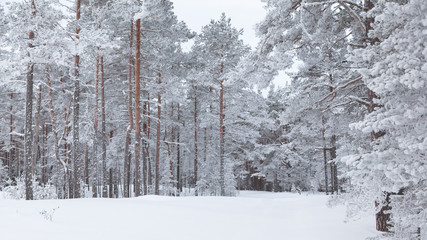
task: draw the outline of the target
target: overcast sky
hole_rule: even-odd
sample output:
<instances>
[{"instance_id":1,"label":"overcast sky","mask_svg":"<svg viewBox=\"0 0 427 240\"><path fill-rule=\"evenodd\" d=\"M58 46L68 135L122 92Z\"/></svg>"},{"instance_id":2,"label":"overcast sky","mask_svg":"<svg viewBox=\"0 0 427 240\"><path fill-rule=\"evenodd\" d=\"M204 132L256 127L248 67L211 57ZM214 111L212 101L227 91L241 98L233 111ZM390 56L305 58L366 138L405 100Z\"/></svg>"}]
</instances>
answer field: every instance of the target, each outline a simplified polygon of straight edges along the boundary
<instances>
[{"instance_id":1,"label":"overcast sky","mask_svg":"<svg viewBox=\"0 0 427 240\"><path fill-rule=\"evenodd\" d=\"M203 26L209 24L211 19L218 20L222 12L225 12L227 17L231 18L232 24L235 27L239 29L244 29L244 34L242 38L245 43L253 47L257 46L258 40L255 35L254 25L263 20L265 16L266 12L261 1L262 0L172 0L174 7L174 11L179 20L186 22L190 29L199 32Z\"/></svg>"},{"instance_id":2,"label":"overcast sky","mask_svg":"<svg viewBox=\"0 0 427 240\"><path fill-rule=\"evenodd\" d=\"M253 49L257 45L258 40L255 34L254 25L262 21L266 14L263 3L259 0L172 0L174 7L174 11L178 18L186 23L190 29L199 32L203 26L209 24L211 19L218 20L222 12L225 12L227 17L231 18L231 22L234 27L239 29L243 28L244 32L242 38L246 44L250 45ZM281 71L279 75L274 79L273 83L277 86L284 86L291 80L285 72ZM189 50L189 45L184 45L184 50Z\"/></svg>"}]
</instances>

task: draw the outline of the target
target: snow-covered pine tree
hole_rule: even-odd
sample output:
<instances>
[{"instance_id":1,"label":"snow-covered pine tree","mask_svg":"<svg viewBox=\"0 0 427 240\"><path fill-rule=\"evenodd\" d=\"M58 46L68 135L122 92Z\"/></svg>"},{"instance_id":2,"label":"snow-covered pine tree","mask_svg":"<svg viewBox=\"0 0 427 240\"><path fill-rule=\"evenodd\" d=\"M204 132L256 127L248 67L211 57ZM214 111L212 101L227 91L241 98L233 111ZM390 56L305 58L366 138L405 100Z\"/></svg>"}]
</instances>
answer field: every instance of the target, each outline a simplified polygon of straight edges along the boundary
<instances>
[{"instance_id":1,"label":"snow-covered pine tree","mask_svg":"<svg viewBox=\"0 0 427 240\"><path fill-rule=\"evenodd\" d=\"M219 125L214 127L219 133L213 135L218 142L218 149L216 161L218 172L211 172L211 174L218 174L219 179L219 194L222 196L226 195L226 188L228 189L232 186L226 186L226 171L230 171L230 164L226 163L227 153L225 147L226 134L228 134L226 129L228 118L225 111L229 103L231 108L234 99L227 99L228 90L226 85L228 81L233 81L233 79L229 79L229 73L236 67L240 60L249 50L238 37L243 33L231 26L231 19L229 19L223 13L218 21L212 20L210 24L204 27L201 34L197 37L192 51L197 52L200 60L205 67L205 76L208 80L209 92L218 96L215 100L216 107L213 103L211 108L206 108L219 116ZM231 193L227 191L227 196ZM230 117L230 124L232 120Z\"/></svg>"},{"instance_id":2,"label":"snow-covered pine tree","mask_svg":"<svg viewBox=\"0 0 427 240\"><path fill-rule=\"evenodd\" d=\"M360 150L358 154L346 158L347 164L354 166L353 175L353 183L362 186L371 201L377 201L377 210L387 204L383 193L393 193L388 197L392 207L390 211L392 221L385 227L391 231L395 239L419 239L421 229L426 221L426 172L425 168L426 118L426 64L427 52L425 47L427 19L424 13L427 9L427 5L425 1L415 0L391 2L381 1L367 13L368 17L376 17L369 35L369 39L377 39L378 43L355 51L350 58L359 68L366 84L379 97L374 101L378 108L366 116L364 120L351 125L365 133L384 131L385 135L372 142L371 146Z\"/></svg>"}]
</instances>

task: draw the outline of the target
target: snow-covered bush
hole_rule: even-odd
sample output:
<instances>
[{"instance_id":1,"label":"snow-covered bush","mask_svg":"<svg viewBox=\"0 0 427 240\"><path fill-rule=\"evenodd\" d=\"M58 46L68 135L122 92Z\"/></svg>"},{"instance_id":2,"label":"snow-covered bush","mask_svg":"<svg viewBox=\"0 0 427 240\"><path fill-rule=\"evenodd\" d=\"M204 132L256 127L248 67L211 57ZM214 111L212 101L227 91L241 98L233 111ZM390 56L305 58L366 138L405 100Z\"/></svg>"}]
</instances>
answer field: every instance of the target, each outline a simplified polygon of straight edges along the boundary
<instances>
[{"instance_id":1,"label":"snow-covered bush","mask_svg":"<svg viewBox=\"0 0 427 240\"><path fill-rule=\"evenodd\" d=\"M12 184L12 181L8 179L7 184L8 186L4 188L3 192L4 192L6 198L19 200L20 199L25 199L25 182L23 178L19 178L16 180L16 184ZM57 197L56 191L55 187L50 184L49 183L44 186L41 186L37 181L33 180L32 184L33 192L33 199L35 200L52 199L56 199Z\"/></svg>"},{"instance_id":2,"label":"snow-covered bush","mask_svg":"<svg viewBox=\"0 0 427 240\"><path fill-rule=\"evenodd\" d=\"M19 178L16 181L16 183L12 182L13 181L9 179L7 182L7 184L8 186L3 189L5 190L3 190L5 198L15 199L17 200L21 199L25 199L25 183L23 179Z\"/></svg>"}]
</instances>

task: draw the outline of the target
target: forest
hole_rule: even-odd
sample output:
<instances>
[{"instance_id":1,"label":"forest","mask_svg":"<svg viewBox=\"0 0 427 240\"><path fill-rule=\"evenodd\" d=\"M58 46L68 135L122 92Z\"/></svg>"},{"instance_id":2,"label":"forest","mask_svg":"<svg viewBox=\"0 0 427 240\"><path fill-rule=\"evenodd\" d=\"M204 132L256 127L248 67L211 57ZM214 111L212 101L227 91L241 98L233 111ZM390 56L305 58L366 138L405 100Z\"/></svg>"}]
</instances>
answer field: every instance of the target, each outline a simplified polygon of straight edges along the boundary
<instances>
[{"instance_id":1,"label":"forest","mask_svg":"<svg viewBox=\"0 0 427 240\"><path fill-rule=\"evenodd\" d=\"M0 189L14 198L27 200L85 198L128 198L149 195L180 196L234 196L241 190L281 192L320 192L329 196L332 204L344 203L350 216L368 210L376 214L376 229L391 239L421 239L422 232L427 230L427 1L418 0L262 0L267 11L266 18L255 26L260 43L253 49L241 40L242 30L233 27L231 19L225 13L205 25L200 32L191 31L174 13L173 0L26 0L0 3ZM280 72L287 72L292 79L283 86L275 86L272 82ZM192 48L186 49L182 46L189 43ZM288 72L296 64L298 70Z\"/></svg>"}]
</instances>

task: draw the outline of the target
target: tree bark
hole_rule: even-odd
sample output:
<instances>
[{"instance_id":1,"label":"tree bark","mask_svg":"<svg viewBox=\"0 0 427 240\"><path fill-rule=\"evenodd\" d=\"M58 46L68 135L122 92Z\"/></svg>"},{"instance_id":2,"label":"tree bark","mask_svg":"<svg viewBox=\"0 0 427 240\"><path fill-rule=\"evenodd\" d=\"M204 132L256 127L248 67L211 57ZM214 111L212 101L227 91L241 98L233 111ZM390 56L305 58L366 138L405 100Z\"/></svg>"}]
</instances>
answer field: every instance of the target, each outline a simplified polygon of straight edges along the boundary
<instances>
[{"instance_id":1,"label":"tree bark","mask_svg":"<svg viewBox=\"0 0 427 240\"><path fill-rule=\"evenodd\" d=\"M98 196L98 182L97 184L98 176L98 155L97 151L98 133L98 113L99 91L99 57L97 54L96 59L95 81L95 94L94 113L94 117L93 126L94 130L93 141L93 150L92 169L96 171L94 172L92 178L92 196L95 198L99 197Z\"/></svg>"},{"instance_id":2,"label":"tree bark","mask_svg":"<svg viewBox=\"0 0 427 240\"><path fill-rule=\"evenodd\" d=\"M33 147L32 154L33 154L32 159L32 168L31 175L32 173L32 178L36 177L36 167L38 158L39 138L40 117L41 106L42 88L41 84L40 83L38 86L38 92L36 105L36 109L34 127Z\"/></svg>"},{"instance_id":3,"label":"tree bark","mask_svg":"<svg viewBox=\"0 0 427 240\"><path fill-rule=\"evenodd\" d=\"M33 81L34 63L30 61L27 66L26 92L26 98L25 121L24 148L25 164L25 190L26 200L33 200L32 181L31 171L32 169L32 142L33 138L32 123L32 110L33 104L32 100L33 96ZM29 41L28 48L30 49L34 47L32 43L35 36L33 31L29 31ZM36 9L34 0L31 0L32 17L35 17L36 13ZM30 57L30 52L28 54Z\"/></svg>"},{"instance_id":4,"label":"tree bark","mask_svg":"<svg viewBox=\"0 0 427 240\"><path fill-rule=\"evenodd\" d=\"M48 180L47 161L45 152L46 148L46 144L47 132L46 125L45 122L42 126L42 153L41 174L41 181L43 186L45 186L47 184Z\"/></svg>"},{"instance_id":5,"label":"tree bark","mask_svg":"<svg viewBox=\"0 0 427 240\"><path fill-rule=\"evenodd\" d=\"M63 168L64 174L64 178L67 179L68 177L68 170L67 163L61 159L60 153L59 150L59 140L57 134L55 120L54 116L53 97L53 92L52 85L50 79L49 69L47 67L46 70L46 76L47 82L49 89L49 105L51 122L52 132L54 143L54 147L55 157L57 161ZM67 185L65 181L65 191L67 191ZM66 130L67 129L64 129L64 135Z\"/></svg>"},{"instance_id":6,"label":"tree bark","mask_svg":"<svg viewBox=\"0 0 427 240\"><path fill-rule=\"evenodd\" d=\"M220 117L219 115L220 121L219 127L220 131L220 192L221 196L225 196L225 174L224 153L224 129L225 131L224 124L224 84L223 86L224 80L221 79L220 82ZM222 62L221 65L221 75L223 72L224 65Z\"/></svg>"},{"instance_id":7,"label":"tree bark","mask_svg":"<svg viewBox=\"0 0 427 240\"><path fill-rule=\"evenodd\" d=\"M89 185L89 167L88 150L88 143L86 142L85 146L84 163L84 177L85 185L87 186L88 190L90 190Z\"/></svg>"},{"instance_id":8,"label":"tree bark","mask_svg":"<svg viewBox=\"0 0 427 240\"><path fill-rule=\"evenodd\" d=\"M332 192L332 193L335 192L335 194L338 194L339 183L338 182L337 168L337 164L335 163L336 155L336 135L333 135L331 138L331 148L330 152L331 160L331 178L333 179Z\"/></svg>"},{"instance_id":9,"label":"tree bark","mask_svg":"<svg viewBox=\"0 0 427 240\"><path fill-rule=\"evenodd\" d=\"M124 185L123 183L124 192L123 194L125 198L130 197L130 181L131 171L130 173L131 155L130 147L131 141L131 135L133 128L133 122L132 99L132 80L133 64L134 66L132 53L133 45L133 37L134 33L133 20L130 20L130 28L131 28L129 40L129 50L128 83L128 105L129 125L126 134L124 168Z\"/></svg>"},{"instance_id":10,"label":"tree bark","mask_svg":"<svg viewBox=\"0 0 427 240\"><path fill-rule=\"evenodd\" d=\"M9 123L10 127L9 136L10 145L11 147L9 157L9 177L10 175L12 179L18 175L15 173L14 172L13 164L16 159L15 155L17 150L14 146L13 134L13 104L11 104L10 107L10 116ZM10 98L12 103L13 97L13 93L10 93Z\"/></svg>"},{"instance_id":11,"label":"tree bark","mask_svg":"<svg viewBox=\"0 0 427 240\"><path fill-rule=\"evenodd\" d=\"M140 128L141 124L140 103L141 90L140 85L141 63L141 19L136 19L136 55L135 78L135 173L134 180L135 195L136 197L140 196L140 171L139 162L140 158L141 136Z\"/></svg>"},{"instance_id":12,"label":"tree bark","mask_svg":"<svg viewBox=\"0 0 427 240\"><path fill-rule=\"evenodd\" d=\"M160 173L160 136L161 120L160 122L161 116L161 89L159 88L158 92L157 119L156 143L156 149L155 168L155 195L159 195L159 191ZM162 82L161 79L161 73L158 73L158 83L159 87L160 87Z\"/></svg>"},{"instance_id":13,"label":"tree bark","mask_svg":"<svg viewBox=\"0 0 427 240\"><path fill-rule=\"evenodd\" d=\"M180 149L180 105L178 102L178 114L177 118L178 122L177 133L177 169L176 173L177 177L177 184L178 196L182 190L181 175L181 168Z\"/></svg>"},{"instance_id":14,"label":"tree bark","mask_svg":"<svg viewBox=\"0 0 427 240\"><path fill-rule=\"evenodd\" d=\"M77 52L74 58L74 83L73 106L73 144L72 155L74 167L73 190L73 196L76 198L80 198L80 171L79 148L79 118L80 96L80 85L79 72L80 58ZM77 24L79 24L80 14L81 0L77 0L76 9L76 16ZM78 25L76 28L76 50L78 45L80 28Z\"/></svg>"},{"instance_id":15,"label":"tree bark","mask_svg":"<svg viewBox=\"0 0 427 240\"><path fill-rule=\"evenodd\" d=\"M327 196L328 194L328 182L327 165L327 154L325 134L325 119L323 115L322 118L322 137L324 146L323 147L324 165L325 183L325 192Z\"/></svg>"},{"instance_id":16,"label":"tree bark","mask_svg":"<svg viewBox=\"0 0 427 240\"><path fill-rule=\"evenodd\" d=\"M100 73L101 101L101 130L102 152L102 176L103 180L102 193L102 197L104 198L108 197L107 184L108 177L107 176L107 151L106 147L107 143L106 126L105 103L105 92L104 71L104 63L103 56L100 56Z\"/></svg>"},{"instance_id":17,"label":"tree bark","mask_svg":"<svg viewBox=\"0 0 427 240\"><path fill-rule=\"evenodd\" d=\"M194 180L195 196L198 196L197 186L198 176L198 143L197 145L198 140L197 136L198 130L197 132L198 127L197 118L197 86L194 86L194 95L195 93L194 100Z\"/></svg>"}]
</instances>

